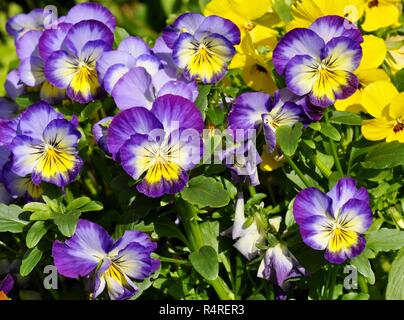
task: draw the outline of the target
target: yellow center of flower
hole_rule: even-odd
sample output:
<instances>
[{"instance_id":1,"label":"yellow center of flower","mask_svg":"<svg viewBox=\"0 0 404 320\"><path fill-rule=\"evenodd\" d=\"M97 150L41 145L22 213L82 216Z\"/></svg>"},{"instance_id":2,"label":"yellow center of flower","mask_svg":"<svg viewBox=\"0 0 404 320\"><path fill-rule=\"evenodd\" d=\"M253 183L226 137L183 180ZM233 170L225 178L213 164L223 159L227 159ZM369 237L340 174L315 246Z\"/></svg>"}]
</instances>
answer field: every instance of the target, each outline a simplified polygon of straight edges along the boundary
<instances>
[{"instance_id":1,"label":"yellow center of flower","mask_svg":"<svg viewBox=\"0 0 404 320\"><path fill-rule=\"evenodd\" d=\"M53 177L58 174L64 174L74 168L75 160L74 155L60 147L58 142L53 143L38 147L38 160L37 169L45 178L49 178ZM32 190L33 194L38 194L38 191Z\"/></svg>"},{"instance_id":2,"label":"yellow center of flower","mask_svg":"<svg viewBox=\"0 0 404 320\"><path fill-rule=\"evenodd\" d=\"M250 31L254 29L255 25L253 22L249 21L244 24L244 28L246 31Z\"/></svg>"},{"instance_id":3,"label":"yellow center of flower","mask_svg":"<svg viewBox=\"0 0 404 320\"><path fill-rule=\"evenodd\" d=\"M398 119L397 118L397 122L393 128L393 131L396 133L398 133L404 130L404 123L400 121L402 120Z\"/></svg>"},{"instance_id":4,"label":"yellow center of flower","mask_svg":"<svg viewBox=\"0 0 404 320\"><path fill-rule=\"evenodd\" d=\"M329 243L329 250L332 252L337 252L342 250L343 249L348 248L354 245L357 241L358 236L356 232L351 231L337 224L338 225L335 225L331 232L331 237Z\"/></svg>"},{"instance_id":5,"label":"yellow center of flower","mask_svg":"<svg viewBox=\"0 0 404 320\"><path fill-rule=\"evenodd\" d=\"M264 66L257 64L256 63L255 67L257 71L261 73L268 74L268 71L267 70Z\"/></svg>"},{"instance_id":6,"label":"yellow center of flower","mask_svg":"<svg viewBox=\"0 0 404 320\"><path fill-rule=\"evenodd\" d=\"M110 267L105 271L104 275L108 282L108 279L112 279L116 281L119 285L123 287L126 285L127 285L127 281L122 271L116 264L112 263L111 263Z\"/></svg>"},{"instance_id":7,"label":"yellow center of flower","mask_svg":"<svg viewBox=\"0 0 404 320\"><path fill-rule=\"evenodd\" d=\"M94 96L97 92L100 87L97 72L95 66L95 61L87 61L85 62L80 62L77 67L77 70L72 80L70 85L75 92L80 94L85 97L86 97L90 94Z\"/></svg>"}]
</instances>

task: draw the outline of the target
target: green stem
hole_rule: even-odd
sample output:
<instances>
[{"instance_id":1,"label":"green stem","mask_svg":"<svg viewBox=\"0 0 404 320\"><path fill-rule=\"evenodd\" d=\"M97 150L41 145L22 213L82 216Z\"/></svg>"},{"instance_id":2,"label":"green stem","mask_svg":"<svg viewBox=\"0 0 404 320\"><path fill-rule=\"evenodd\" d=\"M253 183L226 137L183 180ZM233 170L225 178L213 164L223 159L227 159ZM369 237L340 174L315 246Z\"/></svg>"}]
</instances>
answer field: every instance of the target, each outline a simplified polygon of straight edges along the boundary
<instances>
[{"instance_id":1,"label":"green stem","mask_svg":"<svg viewBox=\"0 0 404 320\"><path fill-rule=\"evenodd\" d=\"M190 263L188 261L177 259L165 257L160 256L158 259L162 262L164 262L176 264L190 265Z\"/></svg>"},{"instance_id":2,"label":"green stem","mask_svg":"<svg viewBox=\"0 0 404 320\"><path fill-rule=\"evenodd\" d=\"M185 230L188 239L191 252L196 252L205 245L202 234L197 221L198 219L197 213L198 209L185 201L179 198L178 198L175 205L180 218ZM234 300L234 293L229 289L227 285L219 275L215 280L208 281L212 286L221 300Z\"/></svg>"},{"instance_id":3,"label":"green stem","mask_svg":"<svg viewBox=\"0 0 404 320\"><path fill-rule=\"evenodd\" d=\"M338 266L332 266L330 271L331 273L330 278L331 276L330 284L328 290L328 300L332 300L333 299L334 291L335 286L338 272L339 269Z\"/></svg>"},{"instance_id":4,"label":"green stem","mask_svg":"<svg viewBox=\"0 0 404 320\"><path fill-rule=\"evenodd\" d=\"M336 167L341 177L345 176L342 168L341 163L338 156L337 148L334 141L330 138L329 137L329 141L333 155ZM329 124L329 120L328 113L325 113L325 121L328 125Z\"/></svg>"},{"instance_id":5,"label":"green stem","mask_svg":"<svg viewBox=\"0 0 404 320\"><path fill-rule=\"evenodd\" d=\"M285 155L284 156L284 157L289 164L297 174L302 181L305 185L306 187L310 187L312 186L308 181L302 172L298 167L294 161L289 157Z\"/></svg>"},{"instance_id":6,"label":"green stem","mask_svg":"<svg viewBox=\"0 0 404 320\"><path fill-rule=\"evenodd\" d=\"M256 190L254 186L250 185L249 184L248 189L251 197L254 197L252 196L256 195Z\"/></svg>"}]
</instances>

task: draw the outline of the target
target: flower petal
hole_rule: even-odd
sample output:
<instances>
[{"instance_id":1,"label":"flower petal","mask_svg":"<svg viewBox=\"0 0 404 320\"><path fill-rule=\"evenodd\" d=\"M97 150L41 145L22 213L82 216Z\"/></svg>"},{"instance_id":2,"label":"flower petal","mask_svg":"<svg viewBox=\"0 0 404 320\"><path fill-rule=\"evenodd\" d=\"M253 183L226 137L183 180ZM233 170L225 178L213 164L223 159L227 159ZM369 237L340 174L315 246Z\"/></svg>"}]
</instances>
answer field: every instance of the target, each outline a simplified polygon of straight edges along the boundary
<instances>
[{"instance_id":1,"label":"flower petal","mask_svg":"<svg viewBox=\"0 0 404 320\"><path fill-rule=\"evenodd\" d=\"M76 278L80 276L84 277L89 275L106 256L114 242L103 227L87 220L80 219L77 225L76 231L72 237L64 242L55 241L52 248L52 257L53 255L55 265L61 275L71 278Z\"/></svg>"},{"instance_id":2,"label":"flower petal","mask_svg":"<svg viewBox=\"0 0 404 320\"><path fill-rule=\"evenodd\" d=\"M339 215L337 219L338 222L344 229L356 232L360 234L364 234L368 230L372 223L372 211L368 201L363 201L356 199L351 199L344 204Z\"/></svg>"},{"instance_id":3,"label":"flower petal","mask_svg":"<svg viewBox=\"0 0 404 320\"><path fill-rule=\"evenodd\" d=\"M363 235L357 235L356 241L354 242L356 243L351 246L347 247L345 247L341 250L337 251L332 251L329 249L326 250L324 257L330 262L336 264L340 264L344 263L347 259L353 258L361 254L365 248L366 244L366 241Z\"/></svg>"},{"instance_id":4,"label":"flower petal","mask_svg":"<svg viewBox=\"0 0 404 320\"><path fill-rule=\"evenodd\" d=\"M36 30L31 30L33 31L29 31L16 41L16 50L19 60L23 60L32 56L38 56L38 42L42 34L42 31Z\"/></svg>"},{"instance_id":5,"label":"flower petal","mask_svg":"<svg viewBox=\"0 0 404 320\"><path fill-rule=\"evenodd\" d=\"M296 221L299 225L306 219L313 216L318 216L327 217L331 212L331 208L332 200L325 194L319 190L315 188L308 188L299 192L295 199L293 207L293 213Z\"/></svg>"},{"instance_id":6,"label":"flower petal","mask_svg":"<svg viewBox=\"0 0 404 320\"><path fill-rule=\"evenodd\" d=\"M147 44L142 38L134 36L129 36L122 40L117 49L118 51L123 52L130 54L133 58L137 59L138 58L142 55L150 55L152 54L151 50Z\"/></svg>"},{"instance_id":7,"label":"flower petal","mask_svg":"<svg viewBox=\"0 0 404 320\"><path fill-rule=\"evenodd\" d=\"M185 13L180 16L175 20L173 24L167 27L163 30L163 34L162 36L165 42L169 48L173 48L174 44L182 32L186 32L190 34L194 34L198 28L205 19L203 15L196 13Z\"/></svg>"},{"instance_id":8,"label":"flower petal","mask_svg":"<svg viewBox=\"0 0 404 320\"><path fill-rule=\"evenodd\" d=\"M39 40L38 44L39 54L41 58L45 61L54 52L62 49L62 44L68 32L72 25L68 23L60 23L56 28L46 29L42 34Z\"/></svg>"},{"instance_id":9,"label":"flower petal","mask_svg":"<svg viewBox=\"0 0 404 320\"><path fill-rule=\"evenodd\" d=\"M238 27L230 20L214 15L209 15L211 16L206 17L199 27L195 33L197 38L198 38L197 34L202 34L207 33L218 34L222 36L228 40L234 45L239 44L240 42L240 31ZM192 33L188 31L188 33Z\"/></svg>"},{"instance_id":10,"label":"flower petal","mask_svg":"<svg viewBox=\"0 0 404 320\"><path fill-rule=\"evenodd\" d=\"M25 84L32 87L36 86L40 84L45 81L44 68L44 61L40 58L36 56L31 56L21 61L18 71L21 81Z\"/></svg>"}]
</instances>

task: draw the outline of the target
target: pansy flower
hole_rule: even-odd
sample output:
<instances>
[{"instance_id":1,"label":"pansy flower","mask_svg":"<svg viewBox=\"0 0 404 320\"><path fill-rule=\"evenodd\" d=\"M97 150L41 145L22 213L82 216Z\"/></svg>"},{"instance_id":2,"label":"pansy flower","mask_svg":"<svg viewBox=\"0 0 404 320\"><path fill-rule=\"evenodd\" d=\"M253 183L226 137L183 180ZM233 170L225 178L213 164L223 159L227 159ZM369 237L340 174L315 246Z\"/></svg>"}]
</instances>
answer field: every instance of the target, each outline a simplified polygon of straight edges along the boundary
<instances>
[{"instance_id":1,"label":"pansy flower","mask_svg":"<svg viewBox=\"0 0 404 320\"><path fill-rule=\"evenodd\" d=\"M363 40L360 31L347 20L338 16L326 16L316 20L308 29L298 28L287 33L278 43L273 54L273 63L278 74L284 75L288 88L297 95L301 96L308 95L311 103L320 107L326 107L331 105L338 99L344 99L352 95L358 87L359 83L357 76L353 73L359 65L362 57L362 50L360 44Z\"/></svg>"},{"instance_id":2,"label":"pansy flower","mask_svg":"<svg viewBox=\"0 0 404 320\"><path fill-rule=\"evenodd\" d=\"M332 263L340 264L351 258L358 256L365 249L366 241L363 235L368 229L372 223L372 212L369 202L369 196L367 190L364 188L357 189L355 180L351 178L342 178L337 183L335 187L326 194L315 188L308 188L299 192L294 202L293 209L293 213L296 221L299 226L301 235L303 240L307 245L316 250L325 250L325 258Z\"/></svg>"},{"instance_id":3,"label":"pansy flower","mask_svg":"<svg viewBox=\"0 0 404 320\"><path fill-rule=\"evenodd\" d=\"M198 92L195 81L186 81L182 77L178 76L176 70L172 73L166 69L169 69L164 63L148 46L141 38L131 36L126 38L121 42L116 50L104 52L102 56L97 62L97 69L100 81L105 90L112 95L117 106L122 110L136 106L140 106L150 109L153 102L156 98L165 94L173 94L182 96L193 101L197 98Z\"/></svg>"},{"instance_id":4,"label":"pansy flower","mask_svg":"<svg viewBox=\"0 0 404 320\"><path fill-rule=\"evenodd\" d=\"M240 43L240 31L236 25L231 21L214 15L207 17L194 13L185 13L176 19L174 23L164 29L163 33L163 37L168 47L173 49L173 59L179 68L183 69L185 77L192 79L199 79L204 83L213 83L218 81L223 78L227 70L227 65L231 60L235 53L234 45Z\"/></svg>"},{"instance_id":5,"label":"pansy flower","mask_svg":"<svg viewBox=\"0 0 404 320\"><path fill-rule=\"evenodd\" d=\"M45 76L51 84L61 89L66 89L67 96L73 100L82 103L87 103L97 98L102 91L98 77L96 66L97 60L102 56L103 52L111 50L114 38L113 33L115 25L115 19L111 13L105 8L98 4L91 3L78 5L70 10L65 21L67 26L71 24L71 27L61 30L47 30L40 44L41 53L42 57L46 57L45 70ZM87 20L81 20L83 16L87 16Z\"/></svg>"},{"instance_id":6,"label":"pansy flower","mask_svg":"<svg viewBox=\"0 0 404 320\"><path fill-rule=\"evenodd\" d=\"M269 281L273 284L277 299L280 300L286 299L286 293L290 288L290 284L289 279L299 278L307 275L307 272L288 248L285 243L280 242L274 246L267 249L259 267L257 276Z\"/></svg>"},{"instance_id":7,"label":"pansy flower","mask_svg":"<svg viewBox=\"0 0 404 320\"><path fill-rule=\"evenodd\" d=\"M362 121L362 133L365 138L372 141L386 140L386 142L397 141L404 143L404 92L400 93L398 91L392 83L385 81L378 81L367 86L364 90L363 106L368 113L374 117L374 119L366 120Z\"/></svg>"},{"instance_id":8,"label":"pansy flower","mask_svg":"<svg viewBox=\"0 0 404 320\"><path fill-rule=\"evenodd\" d=\"M277 91L273 98L268 94L260 92L250 92L242 94L235 100L234 105L229 115L228 121L230 130L242 129L247 130L255 129L256 130L263 128L266 141L269 152L273 152L276 146L276 128L286 125L291 126L300 121L305 121L307 117L302 107L293 102L284 102L279 91Z\"/></svg>"},{"instance_id":9,"label":"pansy flower","mask_svg":"<svg viewBox=\"0 0 404 320\"><path fill-rule=\"evenodd\" d=\"M98 225L87 220L80 219L77 225L76 231L72 237L64 242L58 241L53 242L52 255L54 259L54 263L59 273L64 276L70 278L76 278L80 277L92 279L92 290L91 297L95 299L107 288L109 296L112 300L122 300L132 297L139 289L133 281L133 279L141 281L148 277L158 269L160 265L160 261L150 257L151 253L156 249L157 245L151 241L148 235L140 231L131 230L125 232L121 238L115 241L111 238L105 229Z\"/></svg>"},{"instance_id":10,"label":"pansy flower","mask_svg":"<svg viewBox=\"0 0 404 320\"><path fill-rule=\"evenodd\" d=\"M9 35L10 35L16 40L23 36L27 32L34 30L43 30L45 27L45 23L50 13L40 8L38 8L33 10L26 14L24 13L18 14L12 17L7 21L6 25L6 29Z\"/></svg>"},{"instance_id":11,"label":"pansy flower","mask_svg":"<svg viewBox=\"0 0 404 320\"><path fill-rule=\"evenodd\" d=\"M114 159L120 161L125 171L136 180L141 180L137 185L138 191L150 197L159 197L165 194L173 194L183 190L188 180L187 171L191 169L198 163L201 156L201 135L204 125L200 111L191 101L179 96L169 95L164 95L155 100L150 111L142 107L134 107L123 111L114 117L109 127L107 141L108 149Z\"/></svg>"},{"instance_id":12,"label":"pansy flower","mask_svg":"<svg viewBox=\"0 0 404 320\"><path fill-rule=\"evenodd\" d=\"M14 284L14 280L11 274L7 274L0 282L0 300L10 300L10 299L7 295L12 289Z\"/></svg>"},{"instance_id":13,"label":"pansy flower","mask_svg":"<svg viewBox=\"0 0 404 320\"><path fill-rule=\"evenodd\" d=\"M11 170L17 175L21 177L31 176L32 181L35 185L39 185L42 181L52 183L60 187L64 187L75 179L81 169L82 161L78 155L77 146L78 141L81 135L77 129L77 121L69 121L65 119L63 115L55 111L50 105L45 102L39 102L32 105L23 112L18 119L9 122L9 126L4 126L0 127L0 131L2 135L1 141L11 150L13 162Z\"/></svg>"},{"instance_id":14,"label":"pansy flower","mask_svg":"<svg viewBox=\"0 0 404 320\"><path fill-rule=\"evenodd\" d=\"M98 145L104 152L109 153L107 143L107 134L109 126L113 118L114 117L106 117L97 122L93 127L92 131L94 138Z\"/></svg>"}]
</instances>

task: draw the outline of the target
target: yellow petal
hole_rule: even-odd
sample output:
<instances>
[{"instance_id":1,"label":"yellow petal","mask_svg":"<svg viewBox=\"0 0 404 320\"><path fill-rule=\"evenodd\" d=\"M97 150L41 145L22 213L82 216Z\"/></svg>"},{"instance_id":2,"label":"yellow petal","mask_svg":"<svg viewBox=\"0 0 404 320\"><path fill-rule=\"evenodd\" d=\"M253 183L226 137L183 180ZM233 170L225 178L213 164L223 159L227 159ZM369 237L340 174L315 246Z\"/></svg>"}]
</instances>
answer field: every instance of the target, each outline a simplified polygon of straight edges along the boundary
<instances>
[{"instance_id":1,"label":"yellow petal","mask_svg":"<svg viewBox=\"0 0 404 320\"><path fill-rule=\"evenodd\" d=\"M399 16L399 10L395 4L387 3L379 1L377 6L370 8L367 5L365 8L365 20L362 26L363 30L370 32L378 29L387 27L398 22Z\"/></svg>"},{"instance_id":2,"label":"yellow petal","mask_svg":"<svg viewBox=\"0 0 404 320\"><path fill-rule=\"evenodd\" d=\"M399 141L400 143L404 143L404 130L401 130L397 132L393 131L395 130L390 130L390 134L386 137L386 142Z\"/></svg>"},{"instance_id":3,"label":"yellow petal","mask_svg":"<svg viewBox=\"0 0 404 320\"><path fill-rule=\"evenodd\" d=\"M386 59L386 61L390 68L393 74L394 74L398 71L404 68L404 36L400 35L396 36L394 36L389 38L386 40L386 44L388 49L388 53Z\"/></svg>"},{"instance_id":4,"label":"yellow petal","mask_svg":"<svg viewBox=\"0 0 404 320\"><path fill-rule=\"evenodd\" d=\"M357 90L353 95L345 99L341 100L337 100L335 103L335 108L339 111L345 111L349 112L358 113L365 110L362 106L361 102L362 96L362 90Z\"/></svg>"},{"instance_id":5,"label":"yellow petal","mask_svg":"<svg viewBox=\"0 0 404 320\"><path fill-rule=\"evenodd\" d=\"M272 0L247 0L249 1L243 0L215 0L217 1L224 2L228 1L232 7L234 11L238 13L238 14L246 19L251 20L255 20L261 17L272 10Z\"/></svg>"},{"instance_id":6,"label":"yellow petal","mask_svg":"<svg viewBox=\"0 0 404 320\"><path fill-rule=\"evenodd\" d=\"M246 61L247 57L245 54L237 53L236 53L231 62L229 66L229 69L235 69L242 68L246 65Z\"/></svg>"},{"instance_id":7,"label":"yellow petal","mask_svg":"<svg viewBox=\"0 0 404 320\"><path fill-rule=\"evenodd\" d=\"M267 152L266 148L265 147L261 156L262 161L259 166L262 171L273 171L281 167L285 162L284 158L279 156L277 151L276 150L272 153L271 154Z\"/></svg>"},{"instance_id":8,"label":"yellow petal","mask_svg":"<svg viewBox=\"0 0 404 320\"><path fill-rule=\"evenodd\" d=\"M244 25L246 21L246 19L241 15L234 11L230 1L226 0L214 0L210 2L209 2L205 8L204 13L205 16L213 15L217 15L223 17L232 21L237 25L240 27Z\"/></svg>"},{"instance_id":9,"label":"yellow petal","mask_svg":"<svg viewBox=\"0 0 404 320\"><path fill-rule=\"evenodd\" d=\"M391 103L393 99L398 93L397 89L395 88L393 84L387 81L377 81L370 84L363 90L362 103L363 106L367 112L376 118L380 117L384 113L387 106Z\"/></svg>"},{"instance_id":10,"label":"yellow petal","mask_svg":"<svg viewBox=\"0 0 404 320\"><path fill-rule=\"evenodd\" d=\"M358 77L361 85L364 87L374 82L379 81L390 81L390 78L386 72L382 69L370 69L366 70L356 71L355 73Z\"/></svg>"},{"instance_id":11,"label":"yellow petal","mask_svg":"<svg viewBox=\"0 0 404 320\"><path fill-rule=\"evenodd\" d=\"M390 105L389 112L390 115L393 119L402 118L404 117L404 91L393 98L393 100Z\"/></svg>"},{"instance_id":12,"label":"yellow petal","mask_svg":"<svg viewBox=\"0 0 404 320\"><path fill-rule=\"evenodd\" d=\"M384 139L391 133L392 129L392 122L384 118L375 118L377 119L367 120L363 120L361 130L363 135L367 140L374 141L378 141Z\"/></svg>"},{"instance_id":13,"label":"yellow petal","mask_svg":"<svg viewBox=\"0 0 404 320\"><path fill-rule=\"evenodd\" d=\"M363 56L360 65L357 70L362 70L378 68L383 62L385 58L387 52L387 48L385 43L383 39L372 35L363 35L364 41L361 45L363 52Z\"/></svg>"},{"instance_id":14,"label":"yellow petal","mask_svg":"<svg viewBox=\"0 0 404 320\"><path fill-rule=\"evenodd\" d=\"M266 65L264 65L253 59L247 56L246 64L242 71L243 78L246 84L250 87L256 91L263 91L272 94L275 92L276 88L275 82L272 78L272 73L270 68Z\"/></svg>"}]
</instances>

